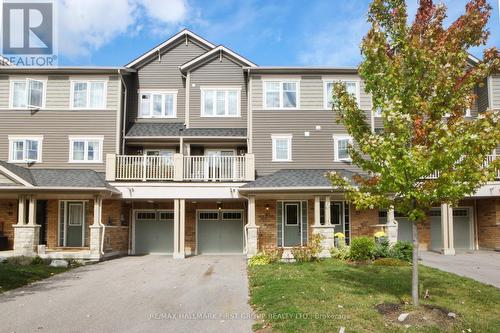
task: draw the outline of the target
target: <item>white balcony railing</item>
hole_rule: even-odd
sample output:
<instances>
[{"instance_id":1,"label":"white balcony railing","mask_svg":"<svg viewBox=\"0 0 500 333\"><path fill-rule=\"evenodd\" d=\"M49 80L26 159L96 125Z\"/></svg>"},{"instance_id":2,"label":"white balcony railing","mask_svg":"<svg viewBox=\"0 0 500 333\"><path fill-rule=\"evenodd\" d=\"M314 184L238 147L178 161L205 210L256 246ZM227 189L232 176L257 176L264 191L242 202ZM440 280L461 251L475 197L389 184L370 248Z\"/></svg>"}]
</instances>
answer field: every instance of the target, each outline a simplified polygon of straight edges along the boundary
<instances>
[{"instance_id":1,"label":"white balcony railing","mask_svg":"<svg viewBox=\"0 0 500 333\"><path fill-rule=\"evenodd\" d=\"M490 165L497 157L494 155L488 155L483 163L483 167L486 167ZM428 177L425 179L437 179L439 176L439 172L437 171L435 171ZM496 179L500 179L500 170L497 170Z\"/></svg>"},{"instance_id":2,"label":"white balcony railing","mask_svg":"<svg viewBox=\"0 0 500 333\"><path fill-rule=\"evenodd\" d=\"M184 164L183 174L184 180L197 181L217 180L224 181L241 181L246 179L246 156L184 156Z\"/></svg>"},{"instance_id":3,"label":"white balcony railing","mask_svg":"<svg viewBox=\"0 0 500 333\"><path fill-rule=\"evenodd\" d=\"M254 161L254 154L249 154L242 156L185 156L175 153L173 157L155 156L131 155L122 155L108 154L106 157L106 179L110 181L209 181L253 181L255 176Z\"/></svg>"}]
</instances>

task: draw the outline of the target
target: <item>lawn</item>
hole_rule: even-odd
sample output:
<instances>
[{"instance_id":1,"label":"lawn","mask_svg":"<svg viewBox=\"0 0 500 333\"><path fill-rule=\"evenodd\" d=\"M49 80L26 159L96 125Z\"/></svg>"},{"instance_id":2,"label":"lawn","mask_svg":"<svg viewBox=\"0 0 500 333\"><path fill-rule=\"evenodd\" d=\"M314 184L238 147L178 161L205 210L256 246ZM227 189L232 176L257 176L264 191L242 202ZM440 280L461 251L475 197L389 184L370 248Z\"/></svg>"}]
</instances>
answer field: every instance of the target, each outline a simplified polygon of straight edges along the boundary
<instances>
[{"instance_id":1,"label":"lawn","mask_svg":"<svg viewBox=\"0 0 500 333\"><path fill-rule=\"evenodd\" d=\"M0 263L0 293L23 286L30 283L43 279L68 270L68 268L52 267L42 263L22 265L14 263L10 263Z\"/></svg>"},{"instance_id":2,"label":"lawn","mask_svg":"<svg viewBox=\"0 0 500 333\"><path fill-rule=\"evenodd\" d=\"M378 312L375 306L381 303L408 304L411 299L411 266L401 267L364 265L355 266L331 259L319 262L292 264L274 264L250 267L249 271L251 303L256 311L263 319L255 325L256 331L266 325L265 332L269 331L269 324L275 332L339 332L340 327L345 327L345 332L482 332L500 332L500 289L449 273L422 266L420 268L420 276L421 290L429 289L429 299L422 299L422 304L437 305L457 314L457 319L450 319L450 325L446 327L405 327L398 323L391 322ZM412 309L410 305L403 305L401 312Z\"/></svg>"}]
</instances>

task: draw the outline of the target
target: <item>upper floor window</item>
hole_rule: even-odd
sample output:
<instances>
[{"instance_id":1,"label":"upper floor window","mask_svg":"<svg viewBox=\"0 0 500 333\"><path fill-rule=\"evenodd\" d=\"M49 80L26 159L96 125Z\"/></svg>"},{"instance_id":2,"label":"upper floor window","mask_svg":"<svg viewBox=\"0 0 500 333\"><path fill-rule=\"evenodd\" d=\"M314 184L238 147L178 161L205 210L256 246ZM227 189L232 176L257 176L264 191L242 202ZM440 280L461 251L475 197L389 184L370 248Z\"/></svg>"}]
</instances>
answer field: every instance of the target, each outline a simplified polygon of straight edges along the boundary
<instances>
[{"instance_id":1,"label":"upper floor window","mask_svg":"<svg viewBox=\"0 0 500 333\"><path fill-rule=\"evenodd\" d=\"M141 91L139 94L139 118L176 118L176 107L177 91Z\"/></svg>"},{"instance_id":2,"label":"upper floor window","mask_svg":"<svg viewBox=\"0 0 500 333\"><path fill-rule=\"evenodd\" d=\"M103 80L98 80L84 81L79 80L71 82L71 109L102 109L106 108L106 98L107 82Z\"/></svg>"},{"instance_id":3,"label":"upper floor window","mask_svg":"<svg viewBox=\"0 0 500 333\"><path fill-rule=\"evenodd\" d=\"M201 87L201 117L240 117L240 96L241 88L207 88Z\"/></svg>"},{"instance_id":4,"label":"upper floor window","mask_svg":"<svg viewBox=\"0 0 500 333\"><path fill-rule=\"evenodd\" d=\"M272 136L272 160L276 162L283 162L292 161L292 134L277 134Z\"/></svg>"},{"instance_id":5,"label":"upper floor window","mask_svg":"<svg viewBox=\"0 0 500 333\"><path fill-rule=\"evenodd\" d=\"M42 157L41 153L42 147L43 136L25 137L13 136L9 136L9 143L10 151L9 156L10 162L15 163L22 163L41 162Z\"/></svg>"},{"instance_id":6,"label":"upper floor window","mask_svg":"<svg viewBox=\"0 0 500 333\"><path fill-rule=\"evenodd\" d=\"M355 97L359 106L360 101L359 86L359 82L355 80L325 80L324 83L324 109L331 109L332 107L333 91L333 87L335 83L340 82L344 83L348 93Z\"/></svg>"},{"instance_id":7,"label":"upper floor window","mask_svg":"<svg viewBox=\"0 0 500 333\"><path fill-rule=\"evenodd\" d=\"M350 136L344 135L346 136L335 136L333 137L334 141L334 161L346 161L350 162L351 158L348 151L349 146L352 145L353 140Z\"/></svg>"},{"instance_id":8,"label":"upper floor window","mask_svg":"<svg viewBox=\"0 0 500 333\"><path fill-rule=\"evenodd\" d=\"M11 80L10 105L11 108L28 109L39 109L45 107L45 91L46 81L42 80L28 79L22 80Z\"/></svg>"},{"instance_id":9,"label":"upper floor window","mask_svg":"<svg viewBox=\"0 0 500 333\"><path fill-rule=\"evenodd\" d=\"M95 137L69 137L70 143L70 150L69 163L102 163L102 153L103 137L99 136Z\"/></svg>"},{"instance_id":10,"label":"upper floor window","mask_svg":"<svg viewBox=\"0 0 500 333\"><path fill-rule=\"evenodd\" d=\"M264 108L269 109L297 109L299 105L299 80L264 80Z\"/></svg>"}]
</instances>

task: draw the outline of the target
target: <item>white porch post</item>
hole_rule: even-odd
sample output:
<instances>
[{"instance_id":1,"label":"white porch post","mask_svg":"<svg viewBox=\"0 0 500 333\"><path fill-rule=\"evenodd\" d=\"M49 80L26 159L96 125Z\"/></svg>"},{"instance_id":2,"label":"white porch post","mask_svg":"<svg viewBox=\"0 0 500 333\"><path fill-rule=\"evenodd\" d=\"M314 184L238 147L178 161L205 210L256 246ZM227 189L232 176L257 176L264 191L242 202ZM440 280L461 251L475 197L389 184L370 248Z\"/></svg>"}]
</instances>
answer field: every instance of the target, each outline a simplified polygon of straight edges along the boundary
<instances>
[{"instance_id":1,"label":"white porch post","mask_svg":"<svg viewBox=\"0 0 500 333\"><path fill-rule=\"evenodd\" d=\"M18 224L13 225L14 231L14 251L15 255L32 256L36 255L36 249L39 243L39 234L40 226L36 224L36 198L33 196L20 196L18 206ZM28 219L27 224L25 213L26 205L26 201L28 201Z\"/></svg>"},{"instance_id":2,"label":"white porch post","mask_svg":"<svg viewBox=\"0 0 500 333\"><path fill-rule=\"evenodd\" d=\"M335 245L335 227L331 224L330 205L330 198L328 195L325 199L325 224L321 226L320 219L321 213L320 196L314 196L314 223L312 229L313 234L322 236L321 246L322 244L322 252L320 253L320 257L331 257L330 251Z\"/></svg>"},{"instance_id":3,"label":"white porch post","mask_svg":"<svg viewBox=\"0 0 500 333\"><path fill-rule=\"evenodd\" d=\"M314 225L315 227L320 226L320 198L319 196L315 196L314 199Z\"/></svg>"},{"instance_id":4,"label":"white porch post","mask_svg":"<svg viewBox=\"0 0 500 333\"><path fill-rule=\"evenodd\" d=\"M93 223L90 227L90 247L91 257L94 259L100 259L103 254L104 250L102 246L104 234L104 227L101 222L102 214L102 196L98 195L94 197L93 222Z\"/></svg>"},{"instance_id":5,"label":"white porch post","mask_svg":"<svg viewBox=\"0 0 500 333\"><path fill-rule=\"evenodd\" d=\"M173 255L174 259L185 259L185 199L175 199L174 202L174 251Z\"/></svg>"},{"instance_id":6,"label":"white porch post","mask_svg":"<svg viewBox=\"0 0 500 333\"><path fill-rule=\"evenodd\" d=\"M395 219L394 209L390 208L387 212L387 223L386 221L387 229L387 235L390 246L397 242L398 229L398 225L396 220Z\"/></svg>"},{"instance_id":7,"label":"white porch post","mask_svg":"<svg viewBox=\"0 0 500 333\"><path fill-rule=\"evenodd\" d=\"M325 225L329 226L330 224L331 226L331 203L330 198L331 197L327 196L325 198L324 210L325 220Z\"/></svg>"},{"instance_id":8,"label":"white porch post","mask_svg":"<svg viewBox=\"0 0 500 333\"><path fill-rule=\"evenodd\" d=\"M258 232L259 226L256 225L256 207L255 196L248 196L248 221L246 227L246 253L248 258L249 258L257 254L258 250Z\"/></svg>"},{"instance_id":9,"label":"white porch post","mask_svg":"<svg viewBox=\"0 0 500 333\"><path fill-rule=\"evenodd\" d=\"M455 255L455 252L453 240L453 211L452 207L448 204L445 203L441 205L441 224L442 250L443 255Z\"/></svg>"}]
</instances>

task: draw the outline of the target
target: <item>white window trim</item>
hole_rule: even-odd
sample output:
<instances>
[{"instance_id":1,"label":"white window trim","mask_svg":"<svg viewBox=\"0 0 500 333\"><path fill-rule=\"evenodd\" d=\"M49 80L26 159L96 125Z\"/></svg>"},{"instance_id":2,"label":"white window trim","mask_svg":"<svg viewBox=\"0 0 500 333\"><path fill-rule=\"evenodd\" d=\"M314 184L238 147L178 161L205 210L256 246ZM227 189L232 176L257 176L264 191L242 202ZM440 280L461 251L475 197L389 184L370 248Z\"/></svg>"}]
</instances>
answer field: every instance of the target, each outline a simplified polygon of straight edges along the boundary
<instances>
[{"instance_id":1,"label":"white window trim","mask_svg":"<svg viewBox=\"0 0 500 333\"><path fill-rule=\"evenodd\" d=\"M94 164L103 163L103 146L104 136L68 136L69 142L69 158L68 163L81 164ZM99 153L98 160L87 160L88 141L99 141ZM85 141L85 147L84 160L73 160L74 141Z\"/></svg>"},{"instance_id":2,"label":"white window trim","mask_svg":"<svg viewBox=\"0 0 500 333\"><path fill-rule=\"evenodd\" d=\"M177 118L177 98L178 90L174 89L154 90L143 89L138 90L138 94L137 117L139 119L172 119ZM153 108L152 98L150 104L150 113L148 116L144 116L140 115L141 101L140 94L158 94L162 95L173 94L173 116L154 116L152 112Z\"/></svg>"},{"instance_id":3,"label":"white window trim","mask_svg":"<svg viewBox=\"0 0 500 333\"><path fill-rule=\"evenodd\" d=\"M209 118L236 118L241 117L241 87L221 86L201 86L200 89L200 102L201 106L200 117ZM215 107L216 105L216 97L214 103L214 115L205 115L205 109L204 96L206 90L212 90L225 91L226 98L225 99L225 111L228 112L228 104L227 91L237 91L237 115L230 115L226 113L223 115L216 115Z\"/></svg>"},{"instance_id":4,"label":"white window trim","mask_svg":"<svg viewBox=\"0 0 500 333\"><path fill-rule=\"evenodd\" d=\"M11 135L8 136L9 144L9 158L8 162L11 163L42 163L42 153L43 135L33 136ZM14 150L13 143L16 141L20 141L23 140L28 140L37 141L38 143L38 149L37 160L16 160L12 157L14 157Z\"/></svg>"},{"instance_id":5,"label":"white window trim","mask_svg":"<svg viewBox=\"0 0 500 333\"><path fill-rule=\"evenodd\" d=\"M272 162L292 162L292 143L293 135L291 134L273 134L271 135L272 143ZM288 153L288 158L286 159L277 159L276 156L276 139L287 139L288 141L289 148Z\"/></svg>"},{"instance_id":6,"label":"white window trim","mask_svg":"<svg viewBox=\"0 0 500 333\"><path fill-rule=\"evenodd\" d=\"M264 110L295 110L300 109L300 86L301 80L298 78L275 78L269 77L262 80L263 105L262 106ZM266 82L279 82L280 84L279 96L280 100L280 107L267 107ZM292 83L296 83L296 107L283 107L283 83L288 83L288 82Z\"/></svg>"},{"instance_id":7,"label":"white window trim","mask_svg":"<svg viewBox=\"0 0 500 333\"><path fill-rule=\"evenodd\" d=\"M14 77L9 79L9 109L20 110L32 110L45 109L46 107L47 81L47 78L26 77L22 78L18 77ZM26 104L28 104L28 80L39 81L43 82L42 106L40 108L36 107L37 108L31 108L26 105L26 107L14 107L13 103L14 101L14 83L19 82L25 82L27 86L26 87Z\"/></svg>"},{"instance_id":8,"label":"white window trim","mask_svg":"<svg viewBox=\"0 0 500 333\"><path fill-rule=\"evenodd\" d=\"M323 104L324 109L330 110L329 106L328 105L328 92L327 87L328 83L347 82L354 82L356 85L356 100L359 108L360 106L360 86L361 80L356 78L350 79L344 78L346 79L334 79L324 78L323 81L323 98L324 106Z\"/></svg>"},{"instance_id":9,"label":"white window trim","mask_svg":"<svg viewBox=\"0 0 500 333\"><path fill-rule=\"evenodd\" d=\"M70 84L70 110L103 110L107 109L107 103L108 81L110 80L104 79L71 79ZM90 92L88 89L90 83L94 83L96 82L100 82L104 83L104 90L103 95L104 103L102 106L93 108L88 106L86 107L74 107L74 88L76 83L87 83L87 105L90 105Z\"/></svg>"},{"instance_id":10,"label":"white window trim","mask_svg":"<svg viewBox=\"0 0 500 333\"><path fill-rule=\"evenodd\" d=\"M352 160L349 156L349 158L339 158L338 151L339 153L338 144L339 140L349 140L349 144L351 145L353 144L353 140L351 136L347 135L333 135L334 145L334 162L352 162Z\"/></svg>"}]
</instances>

